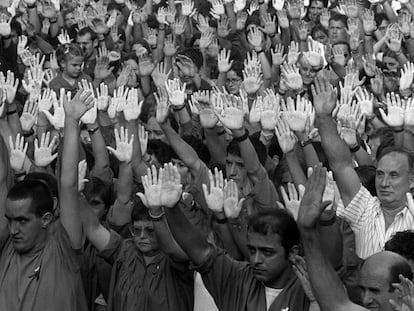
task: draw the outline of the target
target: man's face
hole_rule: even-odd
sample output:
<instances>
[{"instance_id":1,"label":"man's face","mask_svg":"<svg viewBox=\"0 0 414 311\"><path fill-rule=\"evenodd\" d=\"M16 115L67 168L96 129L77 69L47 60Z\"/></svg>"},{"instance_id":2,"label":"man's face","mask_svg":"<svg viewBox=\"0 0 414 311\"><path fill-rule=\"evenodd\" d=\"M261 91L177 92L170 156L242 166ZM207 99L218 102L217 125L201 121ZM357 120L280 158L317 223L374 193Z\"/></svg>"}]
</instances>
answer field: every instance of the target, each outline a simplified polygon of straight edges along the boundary
<instances>
[{"instance_id":1,"label":"man's face","mask_svg":"<svg viewBox=\"0 0 414 311\"><path fill-rule=\"evenodd\" d=\"M378 161L375 180L376 184L377 195L381 203L397 208L403 205L406 199L406 193L409 192L410 186L411 176L407 157L401 153L392 152L382 157L382 158Z\"/></svg>"},{"instance_id":2,"label":"man's face","mask_svg":"<svg viewBox=\"0 0 414 311\"><path fill-rule=\"evenodd\" d=\"M89 33L82 36L79 36L79 34L76 38L76 42L81 46L84 51L85 55L85 58L88 58L93 54L95 46L90 34Z\"/></svg>"},{"instance_id":3,"label":"man's face","mask_svg":"<svg viewBox=\"0 0 414 311\"><path fill-rule=\"evenodd\" d=\"M179 159L176 159L172 158L171 160L172 164L176 166L179 173L180 174L181 182L184 185L188 185L191 179L190 172L189 168L185 165L183 161Z\"/></svg>"},{"instance_id":4,"label":"man's face","mask_svg":"<svg viewBox=\"0 0 414 311\"><path fill-rule=\"evenodd\" d=\"M329 23L329 37L332 43L346 38L345 26L342 21L338 21L332 20Z\"/></svg>"},{"instance_id":5,"label":"man's face","mask_svg":"<svg viewBox=\"0 0 414 311\"><path fill-rule=\"evenodd\" d=\"M174 69L182 83L186 83L187 88L193 85L193 81L195 77L198 73L198 69L194 63L190 58L186 57L181 57L175 64Z\"/></svg>"},{"instance_id":6,"label":"man's face","mask_svg":"<svg viewBox=\"0 0 414 311\"><path fill-rule=\"evenodd\" d=\"M241 85L243 80L242 79L242 78L237 75L235 71L231 70L227 73L226 78L226 87L229 93L233 95L237 95L239 94Z\"/></svg>"},{"instance_id":7,"label":"man's face","mask_svg":"<svg viewBox=\"0 0 414 311\"><path fill-rule=\"evenodd\" d=\"M6 199L6 216L8 223L9 234L15 249L18 253L27 253L41 244L47 236L47 227L45 222L42 217L38 217L33 213L29 209L31 203L31 199L15 200Z\"/></svg>"},{"instance_id":8,"label":"man's face","mask_svg":"<svg viewBox=\"0 0 414 311\"><path fill-rule=\"evenodd\" d=\"M66 29L70 29L75 23L76 25L76 19L75 21L74 14L72 13L68 13L65 17L65 19L64 20Z\"/></svg>"},{"instance_id":9,"label":"man's face","mask_svg":"<svg viewBox=\"0 0 414 311\"><path fill-rule=\"evenodd\" d=\"M323 31L319 30L314 33L314 40L315 40L325 45L327 45L329 42L329 38L327 34Z\"/></svg>"},{"instance_id":10,"label":"man's face","mask_svg":"<svg viewBox=\"0 0 414 311\"><path fill-rule=\"evenodd\" d=\"M391 286L388 273L383 273L385 269L378 269L374 267L369 261L362 266L360 274L360 286L362 290L362 301L364 306L370 310L385 311L391 311L395 309L390 305L389 300L392 299L395 301L401 300L398 298L397 291L390 292Z\"/></svg>"},{"instance_id":11,"label":"man's face","mask_svg":"<svg viewBox=\"0 0 414 311\"><path fill-rule=\"evenodd\" d=\"M134 221L132 226L130 227L130 231L135 243L137 247L144 255L151 256L159 251L159 246L157 238L154 229L152 221L148 220L140 220L138 221Z\"/></svg>"},{"instance_id":12,"label":"man's face","mask_svg":"<svg viewBox=\"0 0 414 311\"><path fill-rule=\"evenodd\" d=\"M281 244L280 237L278 234L263 235L253 232L248 232L248 241L249 261L253 268L253 272L257 280L264 282L268 286L272 286L288 268L289 266L288 254L286 254L285 250Z\"/></svg>"},{"instance_id":13,"label":"man's face","mask_svg":"<svg viewBox=\"0 0 414 311\"><path fill-rule=\"evenodd\" d=\"M317 72L322 68L318 67L319 68L311 66L307 60L303 57L301 57L299 63L299 71L302 77L302 78L304 85L308 85L312 84L317 74Z\"/></svg>"},{"instance_id":14,"label":"man's face","mask_svg":"<svg viewBox=\"0 0 414 311\"><path fill-rule=\"evenodd\" d=\"M244 165L243 159L239 156L231 154L228 154L226 160L226 175L228 179L232 179L233 181L237 183L239 189L240 191L243 187L247 179L247 171Z\"/></svg>"},{"instance_id":15,"label":"man's face","mask_svg":"<svg viewBox=\"0 0 414 311\"><path fill-rule=\"evenodd\" d=\"M166 143L168 143L168 142L164 134L164 133L157 122L155 117L151 117L147 122L146 127L145 125L146 130L148 133L148 138L151 139L158 139Z\"/></svg>"},{"instance_id":16,"label":"man's face","mask_svg":"<svg viewBox=\"0 0 414 311\"><path fill-rule=\"evenodd\" d=\"M310 20L315 22L319 21L319 18L322 12L323 7L324 9L323 2L321 1L315 0L310 3L309 12L309 16Z\"/></svg>"}]
</instances>

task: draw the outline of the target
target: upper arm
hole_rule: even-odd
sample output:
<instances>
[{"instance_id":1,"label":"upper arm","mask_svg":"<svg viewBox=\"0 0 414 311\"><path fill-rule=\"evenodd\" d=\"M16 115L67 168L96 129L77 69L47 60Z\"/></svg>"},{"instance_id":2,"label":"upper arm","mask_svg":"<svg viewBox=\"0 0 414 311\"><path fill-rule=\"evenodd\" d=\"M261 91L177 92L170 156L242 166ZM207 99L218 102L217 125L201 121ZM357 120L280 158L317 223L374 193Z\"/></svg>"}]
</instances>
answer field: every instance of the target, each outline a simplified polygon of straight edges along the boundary
<instances>
[{"instance_id":1,"label":"upper arm","mask_svg":"<svg viewBox=\"0 0 414 311\"><path fill-rule=\"evenodd\" d=\"M345 208L352 200L359 191L361 187L361 183L358 175L352 165L344 165L342 166L338 166L333 168L335 176L335 180L338 186L339 191Z\"/></svg>"}]
</instances>

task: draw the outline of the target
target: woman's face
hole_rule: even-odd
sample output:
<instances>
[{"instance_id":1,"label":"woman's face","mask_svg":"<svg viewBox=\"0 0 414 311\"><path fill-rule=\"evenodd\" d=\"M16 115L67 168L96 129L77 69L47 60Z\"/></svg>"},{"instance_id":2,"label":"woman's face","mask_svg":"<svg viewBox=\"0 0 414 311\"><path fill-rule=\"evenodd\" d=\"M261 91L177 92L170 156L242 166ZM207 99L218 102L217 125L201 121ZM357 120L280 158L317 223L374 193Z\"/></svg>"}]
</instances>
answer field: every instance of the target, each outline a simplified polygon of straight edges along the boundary
<instances>
[{"instance_id":1,"label":"woman's face","mask_svg":"<svg viewBox=\"0 0 414 311\"><path fill-rule=\"evenodd\" d=\"M128 87L137 87L138 85L138 80L137 75L139 71L137 62L133 59L130 59L125 62L131 69L127 84Z\"/></svg>"},{"instance_id":2,"label":"woman's face","mask_svg":"<svg viewBox=\"0 0 414 311\"><path fill-rule=\"evenodd\" d=\"M227 74L226 79L226 88L229 93L233 95L238 95L239 93L242 82L242 78L238 76L234 70L230 70Z\"/></svg>"},{"instance_id":3,"label":"woman's face","mask_svg":"<svg viewBox=\"0 0 414 311\"><path fill-rule=\"evenodd\" d=\"M299 63L299 70L302 77L303 83L304 85L308 86L313 83L318 71L321 69L319 68L315 68L311 66L307 60L303 57L301 57Z\"/></svg>"},{"instance_id":4,"label":"woman's face","mask_svg":"<svg viewBox=\"0 0 414 311\"><path fill-rule=\"evenodd\" d=\"M318 0L313 0L315 1L311 1L309 8L309 17L312 22L318 22L321 14L324 7L323 4L323 2Z\"/></svg>"},{"instance_id":5,"label":"woman's face","mask_svg":"<svg viewBox=\"0 0 414 311\"><path fill-rule=\"evenodd\" d=\"M66 29L70 29L75 23L76 25L76 21L73 13L69 13L65 16L64 20Z\"/></svg>"}]
</instances>

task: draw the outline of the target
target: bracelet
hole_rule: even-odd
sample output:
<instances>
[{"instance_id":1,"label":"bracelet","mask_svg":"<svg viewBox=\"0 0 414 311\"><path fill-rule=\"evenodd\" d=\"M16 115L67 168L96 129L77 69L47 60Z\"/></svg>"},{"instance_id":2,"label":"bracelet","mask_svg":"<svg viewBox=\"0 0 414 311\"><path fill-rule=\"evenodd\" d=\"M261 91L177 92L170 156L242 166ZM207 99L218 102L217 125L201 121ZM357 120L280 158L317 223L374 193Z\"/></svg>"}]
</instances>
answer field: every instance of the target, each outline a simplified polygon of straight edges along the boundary
<instances>
[{"instance_id":1,"label":"bracelet","mask_svg":"<svg viewBox=\"0 0 414 311\"><path fill-rule=\"evenodd\" d=\"M30 9L35 9L36 8L36 4L29 6L28 4L27 8Z\"/></svg>"},{"instance_id":2,"label":"bracelet","mask_svg":"<svg viewBox=\"0 0 414 311\"><path fill-rule=\"evenodd\" d=\"M27 138L28 137L32 136L34 133L33 127L30 131L23 134L23 137Z\"/></svg>"},{"instance_id":3,"label":"bracelet","mask_svg":"<svg viewBox=\"0 0 414 311\"><path fill-rule=\"evenodd\" d=\"M262 48L261 50L257 51L256 50L257 55L258 55L263 52L264 52Z\"/></svg>"},{"instance_id":4,"label":"bracelet","mask_svg":"<svg viewBox=\"0 0 414 311\"><path fill-rule=\"evenodd\" d=\"M327 220L319 220L319 225L324 226L330 226L334 224L336 220L336 216L334 215L331 219Z\"/></svg>"},{"instance_id":5,"label":"bracelet","mask_svg":"<svg viewBox=\"0 0 414 311\"><path fill-rule=\"evenodd\" d=\"M350 152L353 153L355 153L359 151L361 147L359 143L358 145L352 148L350 148Z\"/></svg>"},{"instance_id":6,"label":"bracelet","mask_svg":"<svg viewBox=\"0 0 414 311\"><path fill-rule=\"evenodd\" d=\"M300 144L302 148L303 148L308 145L312 144L312 139L309 139L305 141L301 141Z\"/></svg>"},{"instance_id":7,"label":"bracelet","mask_svg":"<svg viewBox=\"0 0 414 311\"><path fill-rule=\"evenodd\" d=\"M365 35L365 36L372 37L374 35L371 33L367 34L366 32Z\"/></svg>"},{"instance_id":8,"label":"bracelet","mask_svg":"<svg viewBox=\"0 0 414 311\"><path fill-rule=\"evenodd\" d=\"M223 219L217 218L215 215L214 219L216 223L221 224L225 224L229 221L228 220L227 218L221 218Z\"/></svg>"},{"instance_id":9,"label":"bracelet","mask_svg":"<svg viewBox=\"0 0 414 311\"><path fill-rule=\"evenodd\" d=\"M404 131L404 128L393 128L393 132L396 133L400 133Z\"/></svg>"},{"instance_id":10,"label":"bracelet","mask_svg":"<svg viewBox=\"0 0 414 311\"><path fill-rule=\"evenodd\" d=\"M274 38L276 35L276 33L275 33L271 35L267 35L271 38Z\"/></svg>"},{"instance_id":11,"label":"bracelet","mask_svg":"<svg viewBox=\"0 0 414 311\"><path fill-rule=\"evenodd\" d=\"M93 135L98 129L99 131L99 126L96 127L92 129L88 129L88 133L91 135Z\"/></svg>"},{"instance_id":12,"label":"bracelet","mask_svg":"<svg viewBox=\"0 0 414 311\"><path fill-rule=\"evenodd\" d=\"M217 136L221 136L225 134L225 130L223 130L221 131L216 134Z\"/></svg>"},{"instance_id":13,"label":"bracelet","mask_svg":"<svg viewBox=\"0 0 414 311\"><path fill-rule=\"evenodd\" d=\"M156 221L161 221L165 214L165 213L163 209L160 215L153 215L149 209L148 212L148 213L152 221L158 222Z\"/></svg>"},{"instance_id":14,"label":"bracelet","mask_svg":"<svg viewBox=\"0 0 414 311\"><path fill-rule=\"evenodd\" d=\"M52 23L56 23L57 22L57 18L53 19L49 19L49 22Z\"/></svg>"},{"instance_id":15,"label":"bracelet","mask_svg":"<svg viewBox=\"0 0 414 311\"><path fill-rule=\"evenodd\" d=\"M173 111L177 111L175 112L183 110L185 107L185 105L182 106L177 108L175 107L174 106Z\"/></svg>"},{"instance_id":16,"label":"bracelet","mask_svg":"<svg viewBox=\"0 0 414 311\"><path fill-rule=\"evenodd\" d=\"M9 111L5 114L7 115L10 116L8 115L12 115L18 112L17 111L17 110L11 110L13 111Z\"/></svg>"},{"instance_id":17,"label":"bracelet","mask_svg":"<svg viewBox=\"0 0 414 311\"><path fill-rule=\"evenodd\" d=\"M249 136L249 132L246 128L245 130L245 132L242 136L238 137L234 137L234 139L233 137L234 141L238 142L242 142L248 138Z\"/></svg>"}]
</instances>

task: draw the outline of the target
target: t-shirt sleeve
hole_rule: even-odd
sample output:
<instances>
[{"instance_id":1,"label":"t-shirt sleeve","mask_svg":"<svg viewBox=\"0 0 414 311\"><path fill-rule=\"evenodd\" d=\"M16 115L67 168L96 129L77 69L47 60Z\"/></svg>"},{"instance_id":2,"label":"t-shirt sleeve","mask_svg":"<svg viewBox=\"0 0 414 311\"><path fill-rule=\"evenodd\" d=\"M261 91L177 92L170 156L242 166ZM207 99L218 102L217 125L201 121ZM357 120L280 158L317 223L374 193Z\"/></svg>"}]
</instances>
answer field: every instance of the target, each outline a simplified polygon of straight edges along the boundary
<instances>
[{"instance_id":1,"label":"t-shirt sleeve","mask_svg":"<svg viewBox=\"0 0 414 311\"><path fill-rule=\"evenodd\" d=\"M110 239L108 244L105 249L99 252L98 255L103 258L112 265L114 263L121 252L122 245L123 240L119 234L112 230L110 230Z\"/></svg>"},{"instance_id":2,"label":"t-shirt sleeve","mask_svg":"<svg viewBox=\"0 0 414 311\"><path fill-rule=\"evenodd\" d=\"M203 184L209 185L209 181L208 172L209 170L205 163L200 160L201 164L200 168L198 171L196 176L193 176L192 184L189 191L193 197L195 202L205 211L209 214L209 210L203 194L202 185Z\"/></svg>"}]
</instances>

